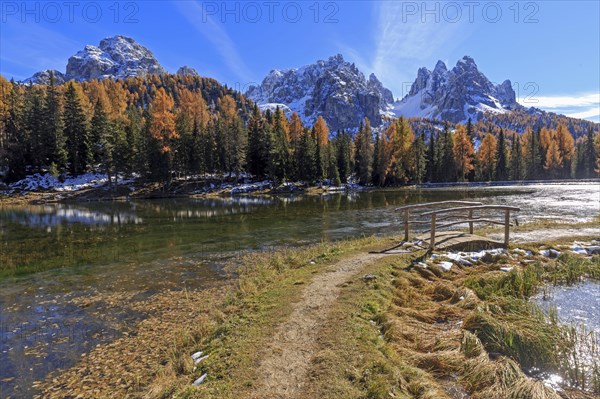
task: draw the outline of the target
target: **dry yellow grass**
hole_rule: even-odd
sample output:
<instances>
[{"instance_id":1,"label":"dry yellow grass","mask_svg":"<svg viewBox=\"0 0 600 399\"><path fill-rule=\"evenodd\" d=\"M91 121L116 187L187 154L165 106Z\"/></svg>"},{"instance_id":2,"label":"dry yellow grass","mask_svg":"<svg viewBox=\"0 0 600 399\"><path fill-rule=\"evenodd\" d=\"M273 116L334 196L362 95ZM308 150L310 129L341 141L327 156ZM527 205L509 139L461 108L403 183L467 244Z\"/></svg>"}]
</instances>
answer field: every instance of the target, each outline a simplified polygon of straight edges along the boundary
<instances>
[{"instance_id":1,"label":"dry yellow grass","mask_svg":"<svg viewBox=\"0 0 600 399\"><path fill-rule=\"evenodd\" d=\"M334 285L340 296L328 306L325 319L313 328L318 332L301 397L305 399L387 399L559 399L557 393L525 375L509 349L515 341L537 348L551 349L554 341L545 341L543 317L527 306L522 296L531 290L534 276L521 273L521 266L516 265L514 274L498 272L495 264L479 264L468 268L454 267L449 273L436 268L411 267L412 256L396 255L366 263L358 275L344 273L345 283ZM309 284L317 277L324 275L324 267L346 257L363 256L370 246L388 244L390 239L366 239L247 257L234 286L210 300L200 295L172 294L171 303L163 301L156 319L141 325L141 334L98 349L93 355L98 365L110 368L110 356L117 359L124 349L132 351L135 360L106 371L106 378L115 379L127 374L125 368L137 368L124 385L107 388L106 381L77 367L60 376L58 383L67 383L53 397L84 392L84 397L187 398L229 398L250 397L260 382L259 366L262 348L268 347L270 337L289 319ZM141 337L150 341L158 330L165 335L152 345L163 345L163 350L155 356L138 357L148 352ZM177 326L187 314L205 318L202 327L181 329ZM195 369L189 355L197 350L209 351L212 356ZM588 399L593 397L575 390L562 393L562 399ZM210 377L198 388L191 386L191 382L205 371ZM531 352L529 361L547 360L543 351L537 349ZM377 278L366 282L360 277L368 272ZM50 381L44 386L49 389L58 385Z\"/></svg>"}]
</instances>

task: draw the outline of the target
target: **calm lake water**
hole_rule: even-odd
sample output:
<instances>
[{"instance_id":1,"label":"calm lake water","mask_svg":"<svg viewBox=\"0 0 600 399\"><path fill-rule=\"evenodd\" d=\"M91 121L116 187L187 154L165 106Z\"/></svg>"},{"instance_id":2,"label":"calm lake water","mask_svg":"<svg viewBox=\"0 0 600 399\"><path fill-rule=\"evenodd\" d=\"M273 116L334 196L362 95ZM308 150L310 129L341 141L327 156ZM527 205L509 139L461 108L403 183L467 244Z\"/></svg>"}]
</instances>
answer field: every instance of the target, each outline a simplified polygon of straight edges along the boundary
<instances>
[{"instance_id":1,"label":"calm lake water","mask_svg":"<svg viewBox=\"0 0 600 399\"><path fill-rule=\"evenodd\" d=\"M579 331L584 331L587 339L578 343L576 349L579 364L585 366L589 372L598 364L597 351L593 349L600 341L600 281L585 281L581 283L571 286L547 287L544 291L537 294L531 299L546 312L556 311L560 322L574 326ZM563 378L554 374L542 375L547 384L551 386L558 382L564 382Z\"/></svg>"},{"instance_id":2,"label":"calm lake water","mask_svg":"<svg viewBox=\"0 0 600 399\"><path fill-rule=\"evenodd\" d=\"M88 203L9 207L0 207L0 276L0 318L0 397L33 395L32 382L44 378L48 373L74 364L82 354L96 345L120 336L144 316L124 309L102 316L102 309L78 306L73 303L75 299L102 293L140 292L133 300L143 300L157 291L168 289L200 289L226 278L221 267L243 252L275 249L285 245L300 245L321 241L363 236L399 234L401 217L393 208L404 204L455 199L478 200L487 203L517 205L523 210L516 215L520 223L550 219L568 222L589 221L600 213L600 188L597 183L500 187L415 189L384 190L319 196L237 197L218 199L179 199L109 203Z\"/></svg>"},{"instance_id":3,"label":"calm lake water","mask_svg":"<svg viewBox=\"0 0 600 399\"><path fill-rule=\"evenodd\" d=\"M593 331L600 336L600 282L594 281L586 281L579 284L571 286L548 287L547 292L538 294L532 299L543 309L547 311L556 310L559 319L563 322L578 326L585 325L587 331Z\"/></svg>"}]
</instances>

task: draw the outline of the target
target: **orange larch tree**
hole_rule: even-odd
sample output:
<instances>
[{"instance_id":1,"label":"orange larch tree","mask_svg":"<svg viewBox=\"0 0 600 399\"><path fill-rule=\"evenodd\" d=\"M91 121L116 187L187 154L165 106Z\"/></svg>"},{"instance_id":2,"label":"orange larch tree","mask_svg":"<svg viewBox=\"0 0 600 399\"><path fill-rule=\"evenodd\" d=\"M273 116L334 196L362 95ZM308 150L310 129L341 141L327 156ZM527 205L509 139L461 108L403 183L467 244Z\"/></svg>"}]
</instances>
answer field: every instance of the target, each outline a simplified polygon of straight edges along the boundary
<instances>
[{"instance_id":1,"label":"orange larch tree","mask_svg":"<svg viewBox=\"0 0 600 399\"><path fill-rule=\"evenodd\" d=\"M457 128L454 134L454 145L453 149L457 172L458 181L465 181L465 177L473 168L472 162L474 150L470 138L464 125L457 125Z\"/></svg>"},{"instance_id":2,"label":"orange larch tree","mask_svg":"<svg viewBox=\"0 0 600 399\"><path fill-rule=\"evenodd\" d=\"M174 104L173 98L161 87L157 92L151 107L152 121L150 127L150 134L159 144L160 150L162 154L166 155L167 161L167 181L169 184L171 180L172 164L173 155L172 152L173 141L177 139L179 136L176 130L175 116L173 112Z\"/></svg>"},{"instance_id":3,"label":"orange larch tree","mask_svg":"<svg viewBox=\"0 0 600 399\"><path fill-rule=\"evenodd\" d=\"M560 174L563 177L569 177L571 173L571 166L575 151L575 142L572 135L564 124L560 123L557 128L555 136L558 148L559 153L562 160L562 167L563 169Z\"/></svg>"},{"instance_id":4,"label":"orange larch tree","mask_svg":"<svg viewBox=\"0 0 600 399\"><path fill-rule=\"evenodd\" d=\"M488 181L492 180L495 172L495 167L497 160L497 141L495 137L492 133L487 133L484 137L480 145L477 153L478 165L478 171L479 179Z\"/></svg>"},{"instance_id":5,"label":"orange larch tree","mask_svg":"<svg viewBox=\"0 0 600 399\"><path fill-rule=\"evenodd\" d=\"M303 135L304 131L304 126L298 114L295 111L290 118L289 126L290 142L297 145L301 139Z\"/></svg>"},{"instance_id":6,"label":"orange larch tree","mask_svg":"<svg viewBox=\"0 0 600 399\"><path fill-rule=\"evenodd\" d=\"M546 154L544 166L545 170L549 173L550 177L556 178L563 166L563 160L561 156L558 144L556 140L552 140L549 145Z\"/></svg>"},{"instance_id":7,"label":"orange larch tree","mask_svg":"<svg viewBox=\"0 0 600 399\"><path fill-rule=\"evenodd\" d=\"M321 146L323 148L325 148L329 140L329 129L324 119L319 115L315 123L314 128L315 134L315 138Z\"/></svg>"}]
</instances>

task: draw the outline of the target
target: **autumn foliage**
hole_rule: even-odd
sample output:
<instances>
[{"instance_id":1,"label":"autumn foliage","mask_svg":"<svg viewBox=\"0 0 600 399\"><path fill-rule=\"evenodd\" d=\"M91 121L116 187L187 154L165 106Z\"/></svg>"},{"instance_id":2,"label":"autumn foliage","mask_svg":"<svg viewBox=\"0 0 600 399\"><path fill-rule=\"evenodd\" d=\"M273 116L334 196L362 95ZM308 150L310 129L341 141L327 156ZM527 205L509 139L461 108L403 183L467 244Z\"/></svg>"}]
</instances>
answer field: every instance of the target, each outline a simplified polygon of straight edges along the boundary
<instances>
[{"instance_id":1,"label":"autumn foliage","mask_svg":"<svg viewBox=\"0 0 600 399\"><path fill-rule=\"evenodd\" d=\"M386 119L375 129L366 117L356 131L331 132L324 117L305 122L299 114L286 115L281 108L263 111L241 94L211 79L194 76L151 75L121 80L71 82L61 85L25 85L8 81L0 76L0 180L10 183L33 173L51 173L57 176L95 171L106 173L111 181L134 175L143 180L170 182L174 179L212 175L242 178L246 172L257 178L269 178L279 182L289 180L316 182L327 180L332 184L355 182L365 185L391 186L431 182L474 181L596 177L600 172L600 140L596 125L543 114L537 119L519 112L485 118L473 123L451 125L443 122L411 118Z\"/></svg>"}]
</instances>

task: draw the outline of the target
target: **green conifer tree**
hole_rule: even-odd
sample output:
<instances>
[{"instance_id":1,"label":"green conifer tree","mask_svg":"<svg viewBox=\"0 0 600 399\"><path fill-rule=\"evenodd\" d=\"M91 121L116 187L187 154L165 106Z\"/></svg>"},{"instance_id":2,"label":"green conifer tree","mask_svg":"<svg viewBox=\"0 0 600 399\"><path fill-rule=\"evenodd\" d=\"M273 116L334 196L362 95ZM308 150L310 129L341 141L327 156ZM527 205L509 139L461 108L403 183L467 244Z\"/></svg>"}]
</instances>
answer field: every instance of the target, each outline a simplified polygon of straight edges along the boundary
<instances>
[{"instance_id":1,"label":"green conifer tree","mask_svg":"<svg viewBox=\"0 0 600 399\"><path fill-rule=\"evenodd\" d=\"M355 164L356 174L359 184L364 185L368 185L371 181L373 158L372 132L369 119L365 117L364 124L362 122L358 133L355 140L355 149L356 153L355 158Z\"/></svg>"},{"instance_id":2,"label":"green conifer tree","mask_svg":"<svg viewBox=\"0 0 600 399\"><path fill-rule=\"evenodd\" d=\"M508 179L509 174L508 176L507 158L505 138L504 132L501 127L498 138L497 145L497 161L495 175L495 180L503 181Z\"/></svg>"},{"instance_id":3,"label":"green conifer tree","mask_svg":"<svg viewBox=\"0 0 600 399\"><path fill-rule=\"evenodd\" d=\"M65 94L64 117L64 127L68 157L70 171L72 175L78 175L84 172L88 166L91 156L88 126L79 95L75 87L75 83L71 82L67 86Z\"/></svg>"},{"instance_id":4,"label":"green conifer tree","mask_svg":"<svg viewBox=\"0 0 600 399\"><path fill-rule=\"evenodd\" d=\"M44 113L44 120L46 128L44 132L46 138L45 140L49 157L48 164L53 166L57 174L65 169L67 162L67 152L65 146L66 140L64 134L63 114L62 105L62 95L56 85L56 80L53 72L50 72L50 81L47 90L47 95Z\"/></svg>"}]
</instances>

